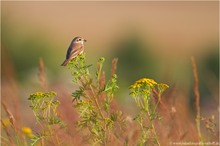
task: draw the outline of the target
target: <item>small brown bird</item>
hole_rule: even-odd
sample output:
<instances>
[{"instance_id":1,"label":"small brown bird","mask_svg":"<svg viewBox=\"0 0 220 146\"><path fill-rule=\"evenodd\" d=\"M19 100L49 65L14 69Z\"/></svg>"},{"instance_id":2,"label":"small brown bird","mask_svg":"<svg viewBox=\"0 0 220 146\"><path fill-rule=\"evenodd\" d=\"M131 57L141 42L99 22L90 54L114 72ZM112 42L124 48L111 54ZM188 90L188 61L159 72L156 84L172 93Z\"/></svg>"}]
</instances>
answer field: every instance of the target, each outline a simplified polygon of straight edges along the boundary
<instances>
[{"instance_id":1,"label":"small brown bird","mask_svg":"<svg viewBox=\"0 0 220 146\"><path fill-rule=\"evenodd\" d=\"M80 54L84 52L84 42L88 41L80 37L75 37L72 41L67 51L66 55L66 59L61 65L61 66L65 66L73 59Z\"/></svg>"}]
</instances>

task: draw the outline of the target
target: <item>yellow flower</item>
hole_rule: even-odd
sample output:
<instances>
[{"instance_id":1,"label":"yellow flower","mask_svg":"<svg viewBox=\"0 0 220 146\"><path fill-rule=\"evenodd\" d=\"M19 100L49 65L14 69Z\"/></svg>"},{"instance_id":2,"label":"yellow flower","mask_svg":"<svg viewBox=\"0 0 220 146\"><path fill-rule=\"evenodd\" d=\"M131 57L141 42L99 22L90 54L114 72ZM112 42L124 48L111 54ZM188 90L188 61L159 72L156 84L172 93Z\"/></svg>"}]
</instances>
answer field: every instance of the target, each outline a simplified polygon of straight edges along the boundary
<instances>
[{"instance_id":1,"label":"yellow flower","mask_svg":"<svg viewBox=\"0 0 220 146\"><path fill-rule=\"evenodd\" d=\"M147 89L145 90L143 90L143 92L149 95L150 94L152 93Z\"/></svg>"},{"instance_id":2,"label":"yellow flower","mask_svg":"<svg viewBox=\"0 0 220 146\"><path fill-rule=\"evenodd\" d=\"M153 86L157 85L157 81L156 83L153 79L146 78L142 78L142 79L137 80L134 84L129 87L135 89L135 88L139 88L145 85L152 87L155 87Z\"/></svg>"},{"instance_id":3,"label":"yellow flower","mask_svg":"<svg viewBox=\"0 0 220 146\"><path fill-rule=\"evenodd\" d=\"M146 78L144 78L140 80L142 81L142 82L147 84L148 85L152 87L156 85L158 83L156 82L152 79Z\"/></svg>"},{"instance_id":4,"label":"yellow flower","mask_svg":"<svg viewBox=\"0 0 220 146\"><path fill-rule=\"evenodd\" d=\"M2 124L6 127L12 126L11 125L11 123L9 118L3 118L2 120Z\"/></svg>"},{"instance_id":5,"label":"yellow flower","mask_svg":"<svg viewBox=\"0 0 220 146\"><path fill-rule=\"evenodd\" d=\"M41 92L36 92L35 95L38 96L43 96L45 94Z\"/></svg>"},{"instance_id":6,"label":"yellow flower","mask_svg":"<svg viewBox=\"0 0 220 146\"><path fill-rule=\"evenodd\" d=\"M212 119L214 122L215 118L215 115L212 115L211 117L211 121Z\"/></svg>"},{"instance_id":7,"label":"yellow flower","mask_svg":"<svg viewBox=\"0 0 220 146\"><path fill-rule=\"evenodd\" d=\"M22 127L22 129L21 129L23 133L27 136L31 138L34 136L32 132L31 128L27 127Z\"/></svg>"},{"instance_id":8,"label":"yellow flower","mask_svg":"<svg viewBox=\"0 0 220 146\"><path fill-rule=\"evenodd\" d=\"M140 88L141 86L141 84L140 84L136 82L137 83L135 83L129 87L135 89L136 88Z\"/></svg>"},{"instance_id":9,"label":"yellow flower","mask_svg":"<svg viewBox=\"0 0 220 146\"><path fill-rule=\"evenodd\" d=\"M164 92L168 87L169 89L169 86L167 84L161 83L159 84L158 85L158 89L160 93Z\"/></svg>"}]
</instances>

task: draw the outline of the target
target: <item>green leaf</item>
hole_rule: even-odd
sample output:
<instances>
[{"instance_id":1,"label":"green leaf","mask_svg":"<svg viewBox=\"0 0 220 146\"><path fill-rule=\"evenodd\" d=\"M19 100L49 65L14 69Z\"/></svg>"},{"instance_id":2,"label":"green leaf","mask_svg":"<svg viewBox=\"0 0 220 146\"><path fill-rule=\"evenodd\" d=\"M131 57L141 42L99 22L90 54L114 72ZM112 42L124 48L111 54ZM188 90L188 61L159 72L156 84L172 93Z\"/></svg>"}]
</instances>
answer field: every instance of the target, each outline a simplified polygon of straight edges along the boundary
<instances>
[{"instance_id":1,"label":"green leaf","mask_svg":"<svg viewBox=\"0 0 220 146\"><path fill-rule=\"evenodd\" d=\"M73 102L75 100L79 100L81 96L82 96L86 95L84 93L84 88L80 87L79 89L72 93L73 98L74 96Z\"/></svg>"}]
</instances>

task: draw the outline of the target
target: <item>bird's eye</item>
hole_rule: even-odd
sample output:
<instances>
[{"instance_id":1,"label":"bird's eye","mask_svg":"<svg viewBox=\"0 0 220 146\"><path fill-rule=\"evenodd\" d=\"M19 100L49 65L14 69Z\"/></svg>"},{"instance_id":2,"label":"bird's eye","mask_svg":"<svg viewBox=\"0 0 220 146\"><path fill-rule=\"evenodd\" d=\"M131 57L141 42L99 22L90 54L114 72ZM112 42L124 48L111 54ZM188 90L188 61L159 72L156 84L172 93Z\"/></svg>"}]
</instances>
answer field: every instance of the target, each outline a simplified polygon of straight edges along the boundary
<instances>
[{"instance_id":1,"label":"bird's eye","mask_svg":"<svg viewBox=\"0 0 220 146\"><path fill-rule=\"evenodd\" d=\"M79 38L78 41L81 41L81 38Z\"/></svg>"}]
</instances>

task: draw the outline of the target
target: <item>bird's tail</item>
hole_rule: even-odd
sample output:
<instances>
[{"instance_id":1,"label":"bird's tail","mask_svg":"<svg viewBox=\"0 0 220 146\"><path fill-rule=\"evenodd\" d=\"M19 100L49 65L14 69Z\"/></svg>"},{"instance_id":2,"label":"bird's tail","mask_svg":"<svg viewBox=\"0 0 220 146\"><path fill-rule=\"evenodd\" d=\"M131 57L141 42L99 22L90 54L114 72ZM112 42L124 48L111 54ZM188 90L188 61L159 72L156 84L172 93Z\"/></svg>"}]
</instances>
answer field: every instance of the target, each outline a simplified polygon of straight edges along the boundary
<instances>
[{"instance_id":1,"label":"bird's tail","mask_svg":"<svg viewBox=\"0 0 220 146\"><path fill-rule=\"evenodd\" d=\"M61 66L65 66L69 63L69 59L66 59L61 65Z\"/></svg>"}]
</instances>

